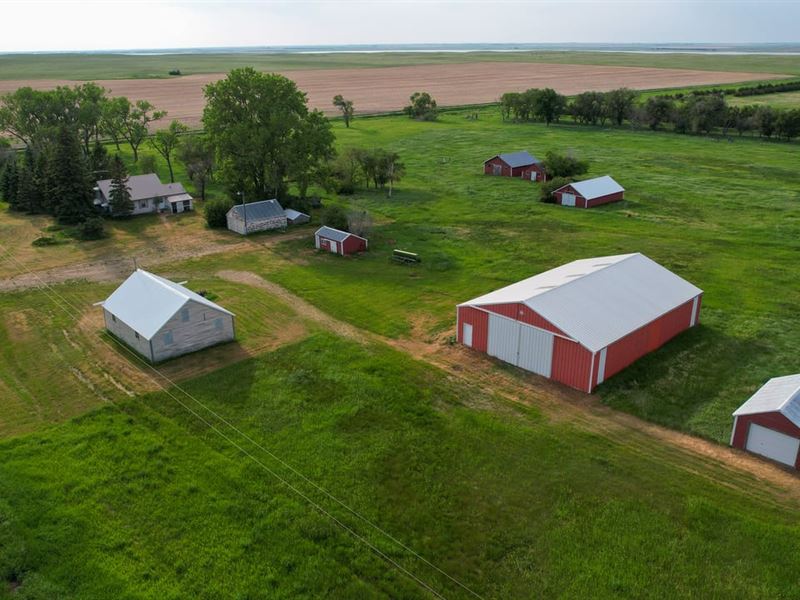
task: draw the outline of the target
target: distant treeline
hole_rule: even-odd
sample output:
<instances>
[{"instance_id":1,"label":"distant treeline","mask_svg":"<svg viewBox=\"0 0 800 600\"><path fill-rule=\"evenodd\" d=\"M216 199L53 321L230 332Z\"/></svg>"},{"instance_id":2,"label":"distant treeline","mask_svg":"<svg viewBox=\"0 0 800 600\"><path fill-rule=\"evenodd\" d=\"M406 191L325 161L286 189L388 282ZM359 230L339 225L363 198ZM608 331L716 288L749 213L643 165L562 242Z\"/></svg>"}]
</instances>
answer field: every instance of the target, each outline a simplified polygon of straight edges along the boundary
<instances>
[{"instance_id":1,"label":"distant treeline","mask_svg":"<svg viewBox=\"0 0 800 600\"><path fill-rule=\"evenodd\" d=\"M796 91L800 91L800 80L795 80L791 81L778 83L761 83L754 85L743 86L736 88L711 88L695 90L688 92L680 92L672 94L663 94L663 96L679 99L691 95L699 96L704 95L725 95L739 97L745 97L770 94Z\"/></svg>"},{"instance_id":2,"label":"distant treeline","mask_svg":"<svg viewBox=\"0 0 800 600\"><path fill-rule=\"evenodd\" d=\"M666 94L648 97L642 102L638 92L625 88L604 92L585 92L570 99L548 88L506 93L501 97L500 108L504 120L525 121L541 121L547 124L558 122L564 117L571 117L574 122L589 125L602 125L612 123L618 126L628 123L635 128L670 129L678 133L707 134L719 132L727 136L731 130L739 134L754 133L762 137L791 140L800 136L800 109L780 109L766 105L730 106L726 103L725 93L704 91L689 93L680 96ZM762 89L770 85L777 87L783 84L763 84Z\"/></svg>"}]
</instances>

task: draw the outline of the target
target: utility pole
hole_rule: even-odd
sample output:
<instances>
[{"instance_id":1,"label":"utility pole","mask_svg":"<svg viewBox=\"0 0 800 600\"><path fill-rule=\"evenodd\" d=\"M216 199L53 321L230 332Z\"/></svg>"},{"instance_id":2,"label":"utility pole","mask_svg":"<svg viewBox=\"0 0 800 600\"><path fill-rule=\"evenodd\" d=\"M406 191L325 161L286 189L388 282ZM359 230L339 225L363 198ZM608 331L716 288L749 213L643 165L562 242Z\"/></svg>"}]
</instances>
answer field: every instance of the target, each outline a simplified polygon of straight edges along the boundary
<instances>
[{"instance_id":1,"label":"utility pole","mask_svg":"<svg viewBox=\"0 0 800 600\"><path fill-rule=\"evenodd\" d=\"M242 202L241 204L244 222L244 235L248 235L246 210L245 195L244 191L237 191L237 195L241 196Z\"/></svg>"}]
</instances>

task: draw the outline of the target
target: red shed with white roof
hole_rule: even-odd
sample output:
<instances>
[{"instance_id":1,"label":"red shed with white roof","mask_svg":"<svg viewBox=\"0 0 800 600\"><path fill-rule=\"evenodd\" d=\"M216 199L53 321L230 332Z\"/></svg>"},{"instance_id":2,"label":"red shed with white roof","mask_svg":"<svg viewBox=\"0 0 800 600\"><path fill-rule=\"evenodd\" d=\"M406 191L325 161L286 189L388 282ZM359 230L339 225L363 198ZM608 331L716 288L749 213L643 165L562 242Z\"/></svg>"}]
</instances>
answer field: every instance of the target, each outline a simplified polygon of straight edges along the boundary
<instances>
[{"instance_id":1,"label":"red shed with white roof","mask_svg":"<svg viewBox=\"0 0 800 600\"><path fill-rule=\"evenodd\" d=\"M315 248L342 255L346 255L366 251L368 247L368 240L352 233L343 231L326 226L321 226L315 233Z\"/></svg>"},{"instance_id":2,"label":"red shed with white roof","mask_svg":"<svg viewBox=\"0 0 800 600\"><path fill-rule=\"evenodd\" d=\"M577 260L460 304L457 308L457 338L460 343L530 371L555 380L582 391L590 392L598 385L642 356L656 349L681 332L697 324L703 291L640 253Z\"/></svg>"},{"instance_id":3,"label":"red shed with white roof","mask_svg":"<svg viewBox=\"0 0 800 600\"><path fill-rule=\"evenodd\" d=\"M772 378L749 399L733 413L734 423L731 441L731 445L760 455L796 469L800 469L800 374Z\"/></svg>"},{"instance_id":4,"label":"red shed with white roof","mask_svg":"<svg viewBox=\"0 0 800 600\"><path fill-rule=\"evenodd\" d=\"M573 206L583 208L588 208L617 201L624 200L624 188L610 176L604 176L583 181L570 183L555 190L553 194L556 203L565 206Z\"/></svg>"}]
</instances>

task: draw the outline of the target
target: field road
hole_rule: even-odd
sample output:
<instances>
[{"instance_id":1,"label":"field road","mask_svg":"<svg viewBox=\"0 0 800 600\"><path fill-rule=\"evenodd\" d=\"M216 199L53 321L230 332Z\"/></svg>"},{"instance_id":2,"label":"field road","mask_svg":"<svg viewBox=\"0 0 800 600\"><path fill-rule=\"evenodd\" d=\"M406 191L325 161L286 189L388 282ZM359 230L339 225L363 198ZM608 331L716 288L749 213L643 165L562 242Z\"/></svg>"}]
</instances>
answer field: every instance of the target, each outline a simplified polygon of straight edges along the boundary
<instances>
[{"instance_id":1,"label":"field road","mask_svg":"<svg viewBox=\"0 0 800 600\"><path fill-rule=\"evenodd\" d=\"M429 91L441 106L489 103L497 100L502 93L532 88L551 87L564 94L570 95L590 90L605 91L616 88L651 89L772 79L787 76L776 74L583 65L498 62L471 63L371 68L297 70L281 72L298 83L299 88L307 93L310 105L331 114L337 114L330 101L334 95L341 94L354 101L356 112L364 114L400 110L414 91ZM157 107L168 111L168 119L178 119L193 127L199 126L204 104L203 87L224 77L222 73L191 75L169 79L125 79L96 81L114 95L124 95L133 100L146 98ZM50 89L59 85L72 85L79 82L64 80L0 80L0 95L26 85L39 89Z\"/></svg>"}]
</instances>

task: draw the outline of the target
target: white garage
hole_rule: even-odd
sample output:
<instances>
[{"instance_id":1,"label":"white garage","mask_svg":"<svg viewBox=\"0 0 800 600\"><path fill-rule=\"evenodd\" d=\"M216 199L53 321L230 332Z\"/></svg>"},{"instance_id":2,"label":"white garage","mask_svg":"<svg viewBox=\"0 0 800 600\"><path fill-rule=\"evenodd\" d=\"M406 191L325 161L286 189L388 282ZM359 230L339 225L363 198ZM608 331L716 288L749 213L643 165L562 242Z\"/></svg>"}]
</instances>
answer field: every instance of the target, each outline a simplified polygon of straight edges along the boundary
<instances>
[{"instance_id":1,"label":"white garage","mask_svg":"<svg viewBox=\"0 0 800 600\"><path fill-rule=\"evenodd\" d=\"M746 450L795 469L800 469L800 374L771 379L733 413L734 423L730 445Z\"/></svg>"}]
</instances>

